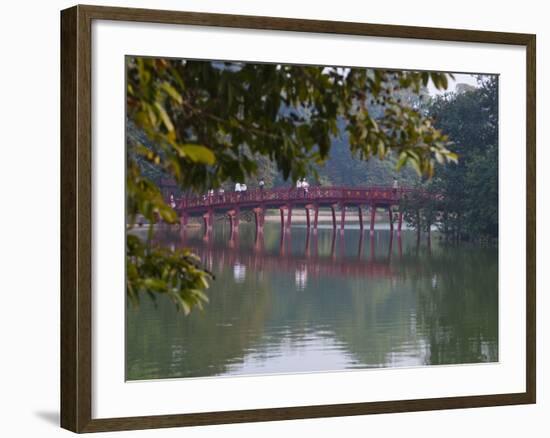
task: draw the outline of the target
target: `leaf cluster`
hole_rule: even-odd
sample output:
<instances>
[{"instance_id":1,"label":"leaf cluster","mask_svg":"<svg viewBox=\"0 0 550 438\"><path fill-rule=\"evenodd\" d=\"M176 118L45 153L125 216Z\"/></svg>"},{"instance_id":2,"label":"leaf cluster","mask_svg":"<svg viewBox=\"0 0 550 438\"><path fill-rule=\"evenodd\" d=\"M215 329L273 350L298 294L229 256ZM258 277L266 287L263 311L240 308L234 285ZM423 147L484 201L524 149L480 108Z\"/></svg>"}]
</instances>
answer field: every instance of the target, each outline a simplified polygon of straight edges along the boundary
<instances>
[{"instance_id":1,"label":"leaf cluster","mask_svg":"<svg viewBox=\"0 0 550 438\"><path fill-rule=\"evenodd\" d=\"M200 265L200 259L187 249L178 249L172 250L161 247L150 247L137 236L129 234L127 240L126 280L127 294L131 302L137 304L140 299L140 295L144 293L155 299L156 295L161 295L170 298L175 304L180 309L187 315L193 307L202 308L203 304L208 302L208 298L204 292L213 276Z\"/></svg>"}]
</instances>

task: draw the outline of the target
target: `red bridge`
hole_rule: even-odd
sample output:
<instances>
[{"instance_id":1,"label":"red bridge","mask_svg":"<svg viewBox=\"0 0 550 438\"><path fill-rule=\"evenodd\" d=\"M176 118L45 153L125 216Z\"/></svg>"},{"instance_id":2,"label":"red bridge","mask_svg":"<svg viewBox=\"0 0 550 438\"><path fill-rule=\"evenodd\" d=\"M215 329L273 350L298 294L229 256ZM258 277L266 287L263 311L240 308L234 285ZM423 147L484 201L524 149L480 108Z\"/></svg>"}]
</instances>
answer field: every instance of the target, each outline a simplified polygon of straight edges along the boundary
<instances>
[{"instance_id":1,"label":"red bridge","mask_svg":"<svg viewBox=\"0 0 550 438\"><path fill-rule=\"evenodd\" d=\"M332 225L336 230L336 208L340 210L340 230L344 231L346 210L350 207L357 208L360 228L363 231L363 207L370 207L370 230L373 234L377 208L383 208L388 211L391 229L393 230L394 215L391 208L398 206L401 200L408 195L421 192L420 190L411 188L371 187L367 188L349 187L311 187L307 189L301 188L281 188L266 190L259 189L241 192L212 193L208 195L182 198L176 201L176 210L180 217L180 221L182 228L186 225L190 216L203 216L206 233L212 230L215 212L229 215L231 231L238 232L239 216L240 210L250 210L254 212L257 232L263 232L264 218L266 209L280 209L281 227L288 230L291 225L293 208L305 208L306 216L306 224L309 229L311 225L310 216L313 212L313 230L317 231L319 210L322 206L330 208L332 213ZM402 225L402 212L397 213L398 230L400 234Z\"/></svg>"}]
</instances>

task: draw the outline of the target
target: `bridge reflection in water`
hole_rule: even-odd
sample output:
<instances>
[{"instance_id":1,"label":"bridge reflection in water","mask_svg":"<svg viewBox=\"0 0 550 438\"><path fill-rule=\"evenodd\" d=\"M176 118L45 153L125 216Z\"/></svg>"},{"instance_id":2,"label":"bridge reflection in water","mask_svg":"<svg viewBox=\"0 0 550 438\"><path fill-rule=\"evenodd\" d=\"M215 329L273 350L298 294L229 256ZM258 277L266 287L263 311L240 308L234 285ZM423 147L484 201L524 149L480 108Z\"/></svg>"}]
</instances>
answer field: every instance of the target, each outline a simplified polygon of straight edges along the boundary
<instances>
[{"instance_id":1,"label":"bridge reflection in water","mask_svg":"<svg viewBox=\"0 0 550 438\"><path fill-rule=\"evenodd\" d=\"M395 269L395 265L403 256L403 244L401 235L390 230L381 231L365 236L364 232L355 227L345 234L336 232L329 227L323 227L320 232L315 232L304 226L295 226L292 231L286 229L271 234L270 248L266 249L266 241L263 230L249 225L245 228L245 237L241 240L241 233L233 228L231 224L218 224L216 233L210 231L205 234L196 229L190 230L183 228L179 235L179 246L191 248L201 258L207 269L214 272L219 271L225 266L233 266L235 281L242 280L247 272L295 272L297 289L304 289L307 285L308 279L321 276L340 277L358 277L396 279L404 275L403 269ZM174 245L174 231L165 234L166 241ZM423 276L422 265L415 267L414 275ZM428 254L431 249L430 239L423 248ZM417 240L414 252L418 253L421 242ZM280 235L275 246L272 238L276 234ZM323 249L318 244L321 236ZM276 228L275 224L269 226Z\"/></svg>"}]
</instances>

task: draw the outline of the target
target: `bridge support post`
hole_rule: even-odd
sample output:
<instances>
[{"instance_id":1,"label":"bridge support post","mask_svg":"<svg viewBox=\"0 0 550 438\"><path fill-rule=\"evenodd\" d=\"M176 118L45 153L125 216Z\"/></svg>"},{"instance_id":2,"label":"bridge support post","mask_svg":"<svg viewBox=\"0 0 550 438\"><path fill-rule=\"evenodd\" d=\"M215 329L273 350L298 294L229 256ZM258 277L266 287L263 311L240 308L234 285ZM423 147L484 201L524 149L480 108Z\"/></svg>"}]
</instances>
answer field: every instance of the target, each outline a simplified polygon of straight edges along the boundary
<instances>
[{"instance_id":1,"label":"bridge support post","mask_svg":"<svg viewBox=\"0 0 550 438\"><path fill-rule=\"evenodd\" d=\"M228 213L230 224L230 239L232 239L234 235L238 233L239 221L239 213L240 213L238 208L237 208L230 210Z\"/></svg>"},{"instance_id":2,"label":"bridge support post","mask_svg":"<svg viewBox=\"0 0 550 438\"><path fill-rule=\"evenodd\" d=\"M264 252L264 239L263 228L259 228L261 229L256 228L256 231L254 243L254 252L259 253L261 253L260 254Z\"/></svg>"},{"instance_id":3,"label":"bridge support post","mask_svg":"<svg viewBox=\"0 0 550 438\"><path fill-rule=\"evenodd\" d=\"M279 209L280 209L281 229L282 231L285 227L284 212L284 207L280 207Z\"/></svg>"},{"instance_id":4,"label":"bridge support post","mask_svg":"<svg viewBox=\"0 0 550 438\"><path fill-rule=\"evenodd\" d=\"M402 226L403 214L403 213L400 209L398 217L398 233L399 237L401 234Z\"/></svg>"},{"instance_id":5,"label":"bridge support post","mask_svg":"<svg viewBox=\"0 0 550 438\"><path fill-rule=\"evenodd\" d=\"M234 230L237 234L239 230L240 210L238 208L235 212L234 221L233 226L234 224Z\"/></svg>"},{"instance_id":6,"label":"bridge support post","mask_svg":"<svg viewBox=\"0 0 550 438\"><path fill-rule=\"evenodd\" d=\"M263 233L264 217L264 210L262 207L258 207L253 209L255 219L256 233L256 234L261 233Z\"/></svg>"},{"instance_id":7,"label":"bridge support post","mask_svg":"<svg viewBox=\"0 0 550 438\"><path fill-rule=\"evenodd\" d=\"M341 213L340 228L340 232L344 234L345 224L346 206L342 202L341 207Z\"/></svg>"},{"instance_id":8,"label":"bridge support post","mask_svg":"<svg viewBox=\"0 0 550 438\"><path fill-rule=\"evenodd\" d=\"M315 210L316 206L315 204L307 204L305 205L306 217L306 226L309 234L309 231L311 227L311 211L309 210Z\"/></svg>"},{"instance_id":9,"label":"bridge support post","mask_svg":"<svg viewBox=\"0 0 550 438\"><path fill-rule=\"evenodd\" d=\"M205 234L211 232L212 230L214 217L213 212L214 211L210 210L204 214L203 215L204 224L205 228L204 230Z\"/></svg>"},{"instance_id":10,"label":"bridge support post","mask_svg":"<svg viewBox=\"0 0 550 438\"><path fill-rule=\"evenodd\" d=\"M393 218L393 213L391 207L392 206L388 207L388 211L390 227L390 231L393 233L394 229Z\"/></svg>"},{"instance_id":11,"label":"bridge support post","mask_svg":"<svg viewBox=\"0 0 550 438\"><path fill-rule=\"evenodd\" d=\"M374 229L376 217L376 205L371 205L371 211L370 230L370 234L373 235L374 233Z\"/></svg>"},{"instance_id":12,"label":"bridge support post","mask_svg":"<svg viewBox=\"0 0 550 438\"><path fill-rule=\"evenodd\" d=\"M360 204L358 207L358 214L360 230L360 231L362 235L364 227L363 223L362 208Z\"/></svg>"},{"instance_id":13,"label":"bridge support post","mask_svg":"<svg viewBox=\"0 0 550 438\"><path fill-rule=\"evenodd\" d=\"M292 220L292 204L289 204L288 206L288 210L286 227L288 231L290 231Z\"/></svg>"},{"instance_id":14,"label":"bridge support post","mask_svg":"<svg viewBox=\"0 0 550 438\"><path fill-rule=\"evenodd\" d=\"M333 231L337 230L336 229L336 220L335 209L335 205L331 205L330 208L331 208L332 218L332 223Z\"/></svg>"}]
</instances>

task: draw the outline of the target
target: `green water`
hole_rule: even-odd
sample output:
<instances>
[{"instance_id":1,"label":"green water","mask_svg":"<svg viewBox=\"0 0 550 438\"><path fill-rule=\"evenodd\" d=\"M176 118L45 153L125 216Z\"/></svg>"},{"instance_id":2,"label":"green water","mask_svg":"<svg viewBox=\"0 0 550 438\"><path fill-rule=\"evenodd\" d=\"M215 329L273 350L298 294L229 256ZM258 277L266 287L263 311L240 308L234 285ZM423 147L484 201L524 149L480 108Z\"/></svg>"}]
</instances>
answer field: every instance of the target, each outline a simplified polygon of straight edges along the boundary
<instances>
[{"instance_id":1,"label":"green water","mask_svg":"<svg viewBox=\"0 0 550 438\"><path fill-rule=\"evenodd\" d=\"M194 311L187 317L177 312L172 302L161 298L154 302L144 296L138 309L128 305L126 323L127 380L190 377L308 372L367 368L498 362L498 249L467 246L454 247L443 244L434 234L429 245L425 237L418 243L414 233L406 230L400 239L386 230L376 230L373 238L367 230L362 239L359 230L353 225L342 235L324 227L308 238L305 227L295 226L281 242L280 226L266 223L263 239L256 239L253 224L241 223L238 239L230 240L227 225L217 225L210 240L204 241L200 230L188 231L183 238L178 232L165 231L158 236L162 245L192 246L217 277L208 291L210 302L203 311Z\"/></svg>"}]
</instances>

